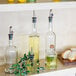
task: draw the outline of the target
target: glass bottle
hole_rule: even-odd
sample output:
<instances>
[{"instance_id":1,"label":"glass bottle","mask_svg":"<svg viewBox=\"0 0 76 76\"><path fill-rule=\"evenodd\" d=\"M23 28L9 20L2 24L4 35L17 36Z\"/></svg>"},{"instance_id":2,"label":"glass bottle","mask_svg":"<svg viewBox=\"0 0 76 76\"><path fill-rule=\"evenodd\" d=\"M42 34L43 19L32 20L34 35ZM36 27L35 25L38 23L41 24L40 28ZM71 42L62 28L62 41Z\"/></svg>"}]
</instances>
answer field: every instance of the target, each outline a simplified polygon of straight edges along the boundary
<instances>
[{"instance_id":1,"label":"glass bottle","mask_svg":"<svg viewBox=\"0 0 76 76\"><path fill-rule=\"evenodd\" d=\"M27 0L27 2L31 3L35 3L37 1L35 0Z\"/></svg>"},{"instance_id":2,"label":"glass bottle","mask_svg":"<svg viewBox=\"0 0 76 76\"><path fill-rule=\"evenodd\" d=\"M26 0L18 0L18 3L26 3L28 1Z\"/></svg>"},{"instance_id":3,"label":"glass bottle","mask_svg":"<svg viewBox=\"0 0 76 76\"><path fill-rule=\"evenodd\" d=\"M12 4L16 1L14 0L8 0L9 5L10 4Z\"/></svg>"},{"instance_id":4,"label":"glass bottle","mask_svg":"<svg viewBox=\"0 0 76 76\"><path fill-rule=\"evenodd\" d=\"M13 70L10 69L12 65L16 63L17 61L17 50L15 46L13 46L13 33L12 26L10 26L9 31L9 35L8 33L9 39L9 45L6 51L6 65L5 72L8 73L13 73Z\"/></svg>"},{"instance_id":5,"label":"glass bottle","mask_svg":"<svg viewBox=\"0 0 76 76\"><path fill-rule=\"evenodd\" d=\"M31 35L29 37L29 50L33 52L34 56L34 61L38 61L39 59L39 36L37 32L36 25L37 17L35 15L35 11L33 11L32 24L33 22L33 31Z\"/></svg>"},{"instance_id":6,"label":"glass bottle","mask_svg":"<svg viewBox=\"0 0 76 76\"><path fill-rule=\"evenodd\" d=\"M62 0L53 0L53 2L60 2Z\"/></svg>"},{"instance_id":7,"label":"glass bottle","mask_svg":"<svg viewBox=\"0 0 76 76\"><path fill-rule=\"evenodd\" d=\"M53 15L52 10L50 10L49 21L49 31L47 32L46 39L46 55L45 62L46 60L45 65L47 69L56 69L57 65L57 55L55 50L56 40L56 36L54 32L53 31L53 27L52 23Z\"/></svg>"}]
</instances>

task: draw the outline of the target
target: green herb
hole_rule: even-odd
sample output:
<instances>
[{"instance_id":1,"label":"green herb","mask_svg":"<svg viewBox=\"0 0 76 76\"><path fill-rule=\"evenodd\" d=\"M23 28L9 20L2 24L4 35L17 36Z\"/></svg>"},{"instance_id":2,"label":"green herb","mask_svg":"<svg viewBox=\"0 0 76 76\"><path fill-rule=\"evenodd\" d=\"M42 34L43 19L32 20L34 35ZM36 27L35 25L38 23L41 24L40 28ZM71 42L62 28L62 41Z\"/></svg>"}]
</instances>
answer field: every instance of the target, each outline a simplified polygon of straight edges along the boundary
<instances>
[{"instance_id":1,"label":"green herb","mask_svg":"<svg viewBox=\"0 0 76 76\"><path fill-rule=\"evenodd\" d=\"M23 57L22 56L18 62L15 63L17 64L13 64L10 69L11 70L15 71L13 73L17 76L25 76L30 73L36 73L34 72L39 73L40 70L44 70L43 68L45 67L39 67L40 64L38 59L35 63L34 60L34 55L32 51L30 53L30 50L27 56L26 53L25 53ZM29 70L32 69L34 70ZM36 68L36 72L35 70ZM41 68L42 68L43 69L41 69Z\"/></svg>"}]
</instances>

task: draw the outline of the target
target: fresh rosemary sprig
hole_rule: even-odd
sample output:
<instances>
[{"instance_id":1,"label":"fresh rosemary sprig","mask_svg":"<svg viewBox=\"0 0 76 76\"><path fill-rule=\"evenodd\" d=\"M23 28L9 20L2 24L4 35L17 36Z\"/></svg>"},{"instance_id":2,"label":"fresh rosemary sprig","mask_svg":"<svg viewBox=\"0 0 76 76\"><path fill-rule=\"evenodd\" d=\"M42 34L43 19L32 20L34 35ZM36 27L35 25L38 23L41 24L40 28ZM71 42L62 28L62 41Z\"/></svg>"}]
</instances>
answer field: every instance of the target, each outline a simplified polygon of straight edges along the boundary
<instances>
[{"instance_id":1,"label":"fresh rosemary sprig","mask_svg":"<svg viewBox=\"0 0 76 76\"><path fill-rule=\"evenodd\" d=\"M44 67L41 67L39 66L40 64L38 59L35 63L34 60L34 54L33 53L29 51L28 55L26 55L26 52L23 57L21 57L19 61L15 64L12 65L11 68L8 68L14 71L12 72L17 76L26 76L27 74L34 73L39 73L40 70L44 70Z\"/></svg>"}]
</instances>

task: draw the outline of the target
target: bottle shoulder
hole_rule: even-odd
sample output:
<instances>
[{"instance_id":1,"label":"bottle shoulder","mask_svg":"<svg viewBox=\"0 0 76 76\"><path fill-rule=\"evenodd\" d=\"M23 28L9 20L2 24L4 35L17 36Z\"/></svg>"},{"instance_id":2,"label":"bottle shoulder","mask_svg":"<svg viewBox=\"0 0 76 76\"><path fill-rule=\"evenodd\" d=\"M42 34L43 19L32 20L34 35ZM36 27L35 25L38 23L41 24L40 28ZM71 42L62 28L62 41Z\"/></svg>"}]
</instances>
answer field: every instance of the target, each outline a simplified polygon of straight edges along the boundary
<instances>
[{"instance_id":1,"label":"bottle shoulder","mask_svg":"<svg viewBox=\"0 0 76 76\"><path fill-rule=\"evenodd\" d=\"M17 49L16 46L7 46L6 49L7 50L13 51Z\"/></svg>"},{"instance_id":2,"label":"bottle shoulder","mask_svg":"<svg viewBox=\"0 0 76 76\"><path fill-rule=\"evenodd\" d=\"M40 37L39 34L40 33L33 33L28 36L30 37Z\"/></svg>"}]
</instances>

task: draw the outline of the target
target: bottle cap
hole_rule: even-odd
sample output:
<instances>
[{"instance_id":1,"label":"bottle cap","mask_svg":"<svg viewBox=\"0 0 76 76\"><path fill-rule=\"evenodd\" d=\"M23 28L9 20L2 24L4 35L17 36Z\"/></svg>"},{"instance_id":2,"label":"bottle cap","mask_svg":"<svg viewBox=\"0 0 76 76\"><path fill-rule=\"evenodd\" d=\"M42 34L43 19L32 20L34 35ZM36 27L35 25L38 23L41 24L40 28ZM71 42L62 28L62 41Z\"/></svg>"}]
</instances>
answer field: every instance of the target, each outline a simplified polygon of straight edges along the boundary
<instances>
[{"instance_id":1,"label":"bottle cap","mask_svg":"<svg viewBox=\"0 0 76 76\"><path fill-rule=\"evenodd\" d=\"M9 40L12 40L13 38L13 33L12 26L9 27L9 32L8 37L9 35Z\"/></svg>"},{"instance_id":2,"label":"bottle cap","mask_svg":"<svg viewBox=\"0 0 76 76\"><path fill-rule=\"evenodd\" d=\"M53 15L52 10L51 8L49 16L49 22L52 22Z\"/></svg>"},{"instance_id":3,"label":"bottle cap","mask_svg":"<svg viewBox=\"0 0 76 76\"><path fill-rule=\"evenodd\" d=\"M35 11L33 9L33 13L32 22L35 23L36 23L37 19L37 17L35 15Z\"/></svg>"},{"instance_id":4,"label":"bottle cap","mask_svg":"<svg viewBox=\"0 0 76 76\"><path fill-rule=\"evenodd\" d=\"M35 23L36 23L37 18L36 17L32 17L32 22Z\"/></svg>"},{"instance_id":5,"label":"bottle cap","mask_svg":"<svg viewBox=\"0 0 76 76\"><path fill-rule=\"evenodd\" d=\"M9 40L12 40L13 38L13 34L8 34L9 36Z\"/></svg>"}]
</instances>

